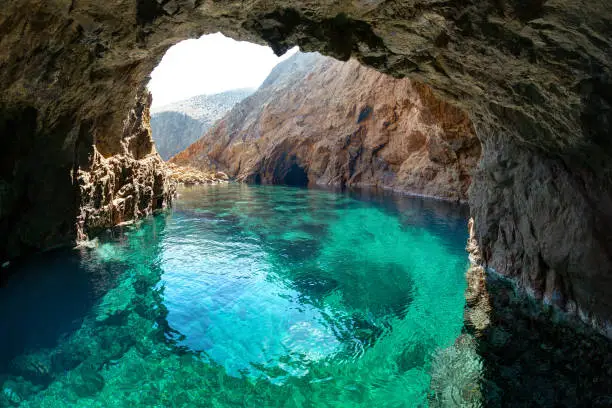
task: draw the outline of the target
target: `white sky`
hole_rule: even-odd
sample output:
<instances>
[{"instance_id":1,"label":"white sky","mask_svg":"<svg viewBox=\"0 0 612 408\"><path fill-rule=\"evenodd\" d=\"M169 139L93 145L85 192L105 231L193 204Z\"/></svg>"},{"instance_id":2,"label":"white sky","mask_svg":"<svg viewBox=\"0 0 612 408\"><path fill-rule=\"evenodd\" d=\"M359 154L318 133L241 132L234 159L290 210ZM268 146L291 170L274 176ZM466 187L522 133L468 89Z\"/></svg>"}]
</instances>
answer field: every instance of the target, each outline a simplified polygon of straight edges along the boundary
<instances>
[{"instance_id":1,"label":"white sky","mask_svg":"<svg viewBox=\"0 0 612 408\"><path fill-rule=\"evenodd\" d=\"M274 66L297 51L297 46L281 57L276 57L271 48L246 42L239 42L224 36L220 33L203 36L199 39L193 39L180 42L169 49L158 66L153 70L148 87L153 95L152 107L157 107L198 95L219 93L227 90L241 88L256 88L263 82Z\"/></svg>"}]
</instances>

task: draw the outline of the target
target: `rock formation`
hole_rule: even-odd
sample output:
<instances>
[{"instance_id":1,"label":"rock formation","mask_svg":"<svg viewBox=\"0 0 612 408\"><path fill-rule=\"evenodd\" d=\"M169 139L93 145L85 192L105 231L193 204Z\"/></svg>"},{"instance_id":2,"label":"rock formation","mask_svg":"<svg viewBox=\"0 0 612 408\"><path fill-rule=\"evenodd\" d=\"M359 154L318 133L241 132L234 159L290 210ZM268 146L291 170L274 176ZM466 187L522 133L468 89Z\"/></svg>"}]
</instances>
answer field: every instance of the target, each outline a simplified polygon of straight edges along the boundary
<instances>
[{"instance_id":1,"label":"rock formation","mask_svg":"<svg viewBox=\"0 0 612 408\"><path fill-rule=\"evenodd\" d=\"M77 146L77 154L84 156L84 160L73 171L73 175L79 188L77 195L78 202L77 231L77 239L87 239L89 235L97 233L111 226L152 214L154 210L164 208L171 200L175 187L166 175L165 164L155 150L151 136L149 109L151 102L151 93L144 92L139 96L136 106L129 114L124 124L124 136L122 140L123 152L106 158L92 145Z\"/></svg>"},{"instance_id":2,"label":"rock formation","mask_svg":"<svg viewBox=\"0 0 612 408\"><path fill-rule=\"evenodd\" d=\"M181 151L201 137L210 127L236 104L255 91L251 89L237 89L211 95L201 95L167 105L151 109L151 129L156 148L162 159L166 160Z\"/></svg>"},{"instance_id":3,"label":"rock formation","mask_svg":"<svg viewBox=\"0 0 612 408\"><path fill-rule=\"evenodd\" d=\"M213 184L228 183L229 179L228 175L219 171L213 171L205 172L189 166L185 167L176 165L170 162L167 166L169 178L179 184L187 186Z\"/></svg>"},{"instance_id":4,"label":"rock formation","mask_svg":"<svg viewBox=\"0 0 612 408\"><path fill-rule=\"evenodd\" d=\"M408 76L427 85L468 112L484 151L468 195L483 262L515 280L535 296L568 311L604 331L612 319L612 144L612 6L605 0L477 0L455 1L414 0L294 1L113 0L105 2L89 0L5 0L0 11L0 260L74 240L79 203L73 169L92 166L94 155L78 154L95 148L104 158L125 154L124 123L150 73L169 46L183 39L218 31L237 39L269 44L278 54L294 45L344 60L354 57L363 64L398 77Z\"/></svg>"},{"instance_id":5,"label":"rock formation","mask_svg":"<svg viewBox=\"0 0 612 408\"><path fill-rule=\"evenodd\" d=\"M236 179L271 184L358 186L371 186L455 200L466 200L470 177L480 156L480 144L465 113L435 98L427 87L413 84L407 79L396 79L361 65L355 60L343 63L316 53L298 53L274 68L257 92L239 104L198 141L172 159L173 163L208 169L212 166L225 170Z\"/></svg>"}]
</instances>

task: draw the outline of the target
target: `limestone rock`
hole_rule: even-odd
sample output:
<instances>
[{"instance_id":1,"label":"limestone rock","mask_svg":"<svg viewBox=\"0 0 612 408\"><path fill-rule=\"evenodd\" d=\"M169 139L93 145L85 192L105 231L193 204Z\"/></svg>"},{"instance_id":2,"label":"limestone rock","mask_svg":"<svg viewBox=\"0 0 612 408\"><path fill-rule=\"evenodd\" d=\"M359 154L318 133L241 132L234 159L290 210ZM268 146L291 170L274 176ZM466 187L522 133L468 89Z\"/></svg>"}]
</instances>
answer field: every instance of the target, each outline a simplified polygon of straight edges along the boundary
<instances>
[{"instance_id":1,"label":"limestone rock","mask_svg":"<svg viewBox=\"0 0 612 408\"><path fill-rule=\"evenodd\" d=\"M124 152L105 158L97 149L95 145L84 166L75 168L76 181L78 186L79 212L76 219L77 239L83 240L109 227L149 215L155 210L164 208L171 203L175 187L167 175L166 165L156 152L154 148L149 125L149 107L152 99L149 93L145 92L140 95L137 105L130 113L125 125L123 142Z\"/></svg>"}]
</instances>

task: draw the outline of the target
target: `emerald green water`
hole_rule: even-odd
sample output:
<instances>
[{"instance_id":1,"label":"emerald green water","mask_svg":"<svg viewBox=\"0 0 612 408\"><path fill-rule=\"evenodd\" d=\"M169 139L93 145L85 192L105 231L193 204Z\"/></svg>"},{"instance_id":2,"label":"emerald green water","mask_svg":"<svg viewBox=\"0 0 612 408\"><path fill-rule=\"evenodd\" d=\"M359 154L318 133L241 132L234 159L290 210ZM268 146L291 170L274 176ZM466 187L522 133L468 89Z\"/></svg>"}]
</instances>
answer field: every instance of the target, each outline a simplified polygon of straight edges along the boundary
<instances>
[{"instance_id":1,"label":"emerald green water","mask_svg":"<svg viewBox=\"0 0 612 408\"><path fill-rule=\"evenodd\" d=\"M0 322L0 406L51 407L120 407L143 406L178 407L406 407L427 406L432 355L454 343L463 325L466 224L465 208L446 203L394 195L359 195L273 186L229 185L185 189L172 211L107 234L91 247L47 254L16 265L13 278L0 291L0 309L12 311Z\"/></svg>"}]
</instances>

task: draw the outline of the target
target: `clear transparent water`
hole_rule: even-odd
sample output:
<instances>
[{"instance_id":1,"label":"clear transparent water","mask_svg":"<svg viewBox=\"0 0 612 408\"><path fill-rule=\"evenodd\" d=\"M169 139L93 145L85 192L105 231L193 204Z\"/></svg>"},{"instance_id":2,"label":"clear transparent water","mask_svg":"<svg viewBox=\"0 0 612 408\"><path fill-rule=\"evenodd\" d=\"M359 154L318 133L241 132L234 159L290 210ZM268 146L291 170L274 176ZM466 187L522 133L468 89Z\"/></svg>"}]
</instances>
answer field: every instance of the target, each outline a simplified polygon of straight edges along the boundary
<instances>
[{"instance_id":1,"label":"clear transparent water","mask_svg":"<svg viewBox=\"0 0 612 408\"><path fill-rule=\"evenodd\" d=\"M218 407L410 407L427 405L432 355L451 345L460 333L463 324L466 223L465 208L444 202L393 195L348 194L274 186L227 185L184 190L173 211L103 236L95 247L44 254L14 267L14 275L0 291L0 310L4 311L0 325L0 405L111 407L135 406Z\"/></svg>"}]
</instances>

